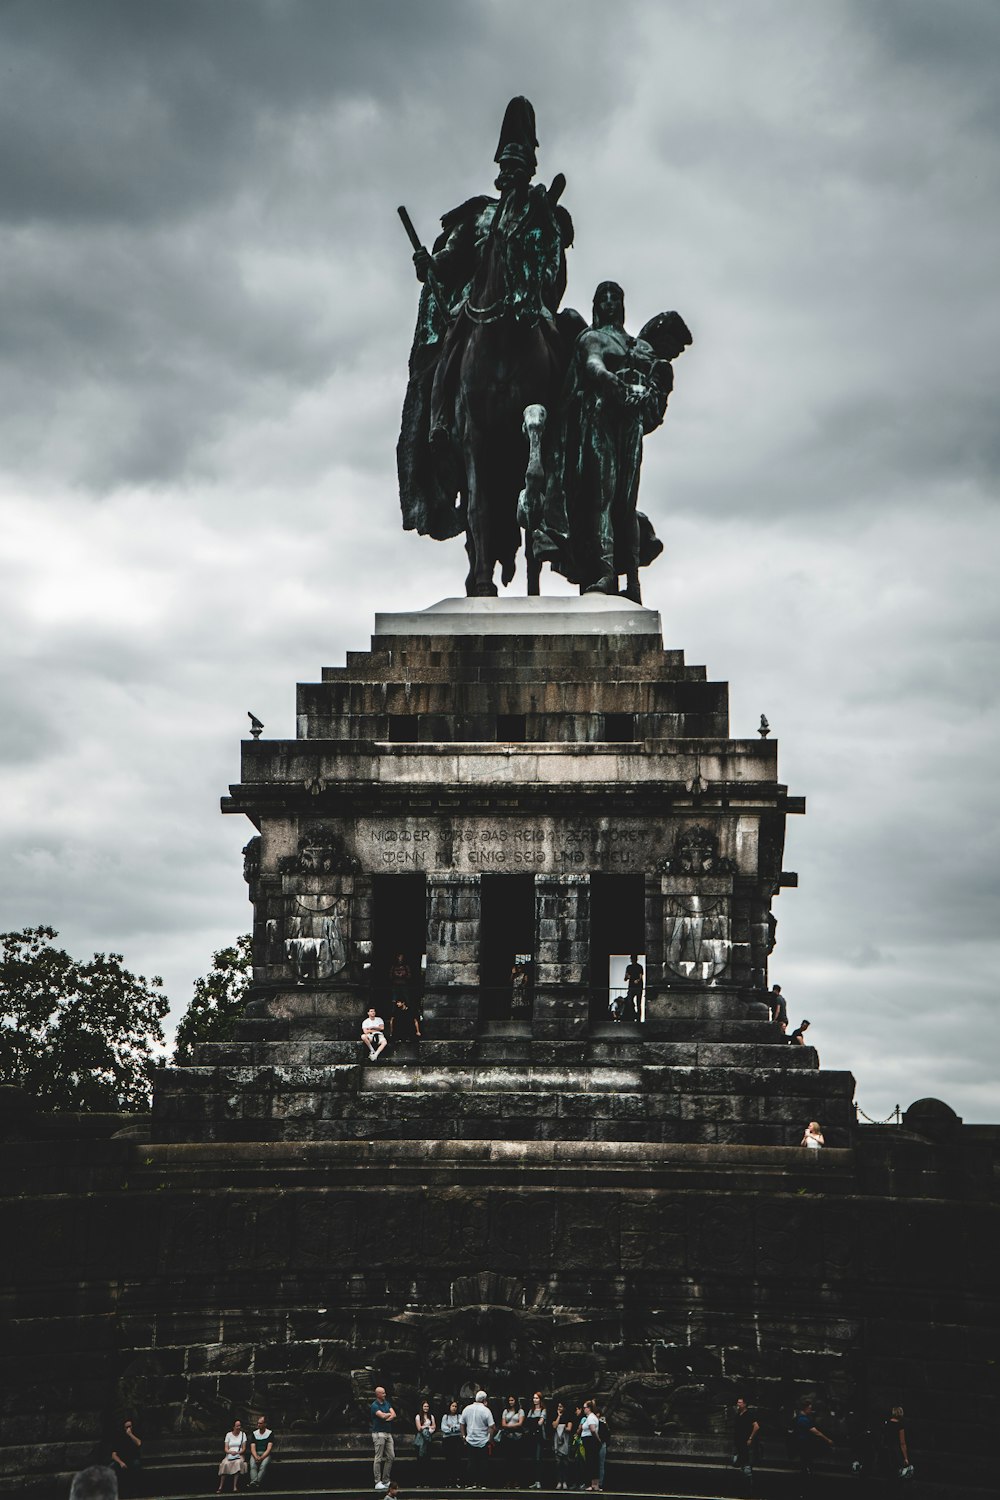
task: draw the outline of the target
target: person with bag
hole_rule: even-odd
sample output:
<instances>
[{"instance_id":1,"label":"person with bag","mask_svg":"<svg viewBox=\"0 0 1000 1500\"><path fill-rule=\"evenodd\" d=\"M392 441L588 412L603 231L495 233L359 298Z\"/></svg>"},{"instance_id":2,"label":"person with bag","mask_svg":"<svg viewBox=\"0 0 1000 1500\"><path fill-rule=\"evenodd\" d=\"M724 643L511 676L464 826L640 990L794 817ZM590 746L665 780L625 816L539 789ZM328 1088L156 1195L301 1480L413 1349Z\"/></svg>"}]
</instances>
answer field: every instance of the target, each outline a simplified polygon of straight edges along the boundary
<instances>
[{"instance_id":1,"label":"person with bag","mask_svg":"<svg viewBox=\"0 0 1000 1500\"><path fill-rule=\"evenodd\" d=\"M600 1424L592 1400L585 1400L583 1407L583 1414L579 1427L579 1437L582 1444L586 1486L591 1492L600 1490L599 1475L599 1452L600 1448L599 1431Z\"/></svg>"},{"instance_id":2,"label":"person with bag","mask_svg":"<svg viewBox=\"0 0 1000 1500\"><path fill-rule=\"evenodd\" d=\"M222 1493L226 1477L232 1477L234 1494L238 1489L239 1477L247 1471L246 1451L247 1447L247 1437L238 1418L234 1418L231 1429L224 1438L224 1456L219 1466L218 1472L220 1480L217 1493Z\"/></svg>"},{"instance_id":3,"label":"person with bag","mask_svg":"<svg viewBox=\"0 0 1000 1500\"><path fill-rule=\"evenodd\" d=\"M567 1410L565 1403L559 1401L557 1405L555 1416L552 1421L553 1449L556 1466L556 1490L568 1491L572 1473L574 1440L572 1416Z\"/></svg>"},{"instance_id":4,"label":"person with bag","mask_svg":"<svg viewBox=\"0 0 1000 1500\"><path fill-rule=\"evenodd\" d=\"M419 1482L422 1488L426 1483L425 1475L431 1458L433 1439L437 1431L437 1423L431 1411L429 1401L425 1400L421 1405L420 1410L415 1418L415 1444L418 1472L422 1476Z\"/></svg>"},{"instance_id":5,"label":"person with bag","mask_svg":"<svg viewBox=\"0 0 1000 1500\"><path fill-rule=\"evenodd\" d=\"M525 1416L524 1431L527 1440L528 1456L532 1472L532 1481L528 1488L542 1489L542 1467L545 1448L547 1414L541 1392L534 1392L531 1407Z\"/></svg>"}]
</instances>

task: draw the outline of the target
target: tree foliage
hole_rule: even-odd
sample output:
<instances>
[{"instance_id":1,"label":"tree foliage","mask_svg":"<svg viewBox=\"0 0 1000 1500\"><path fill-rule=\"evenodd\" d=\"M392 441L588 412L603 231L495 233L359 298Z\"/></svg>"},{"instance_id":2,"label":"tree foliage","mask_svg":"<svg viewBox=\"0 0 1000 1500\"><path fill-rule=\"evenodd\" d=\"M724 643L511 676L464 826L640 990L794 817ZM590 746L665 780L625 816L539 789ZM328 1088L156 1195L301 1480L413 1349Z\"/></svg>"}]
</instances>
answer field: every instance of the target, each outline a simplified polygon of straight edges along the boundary
<instances>
[{"instance_id":1,"label":"tree foliage","mask_svg":"<svg viewBox=\"0 0 1000 1500\"><path fill-rule=\"evenodd\" d=\"M149 981L124 969L122 955L100 953L83 963L53 945L58 933L45 926L0 934L0 1082L21 1087L46 1108L78 1110L135 1110L149 1107L154 1046L165 1041L161 1022L169 1007L159 976Z\"/></svg>"},{"instance_id":2,"label":"tree foliage","mask_svg":"<svg viewBox=\"0 0 1000 1500\"><path fill-rule=\"evenodd\" d=\"M192 1064L195 1059L195 1048L199 1043L226 1040L231 1034L236 1021L242 1016L246 1001L246 994L252 979L251 935L247 934L237 939L236 944L214 953L210 972L195 981L193 997L177 1027L174 1061L178 1066Z\"/></svg>"}]
</instances>

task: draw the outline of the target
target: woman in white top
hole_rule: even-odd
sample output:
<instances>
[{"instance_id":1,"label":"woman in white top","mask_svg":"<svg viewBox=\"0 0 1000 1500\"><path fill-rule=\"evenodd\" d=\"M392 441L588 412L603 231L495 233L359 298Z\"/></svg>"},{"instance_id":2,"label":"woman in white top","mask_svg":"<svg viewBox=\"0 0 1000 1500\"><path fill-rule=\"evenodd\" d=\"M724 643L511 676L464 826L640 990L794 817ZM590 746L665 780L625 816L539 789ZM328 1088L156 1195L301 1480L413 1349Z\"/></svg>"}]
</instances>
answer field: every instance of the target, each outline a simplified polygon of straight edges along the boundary
<instances>
[{"instance_id":1,"label":"woman in white top","mask_svg":"<svg viewBox=\"0 0 1000 1500\"><path fill-rule=\"evenodd\" d=\"M462 1461L464 1443L457 1400L449 1403L448 1410L442 1416L439 1427L442 1439L442 1447L446 1470L446 1486L452 1488L461 1488Z\"/></svg>"},{"instance_id":2,"label":"woman in white top","mask_svg":"<svg viewBox=\"0 0 1000 1500\"><path fill-rule=\"evenodd\" d=\"M436 1421L431 1411L429 1402L425 1400L415 1418L415 1444L418 1463L421 1468L430 1461L432 1440L437 1431Z\"/></svg>"},{"instance_id":3,"label":"woman in white top","mask_svg":"<svg viewBox=\"0 0 1000 1500\"><path fill-rule=\"evenodd\" d=\"M584 1401L583 1414L579 1427L579 1432L584 1448L585 1476L588 1482L586 1487L592 1491L600 1490L599 1477L599 1452L600 1448L599 1431L600 1424L591 1400Z\"/></svg>"},{"instance_id":4,"label":"woman in white top","mask_svg":"<svg viewBox=\"0 0 1000 1500\"><path fill-rule=\"evenodd\" d=\"M224 1457L219 1466L218 1472L220 1479L217 1493L222 1493L226 1476L231 1476L233 1480L233 1492L237 1492L239 1476L246 1471L246 1458L247 1438L239 1419L234 1419L231 1431L227 1433L224 1442Z\"/></svg>"},{"instance_id":5,"label":"woman in white top","mask_svg":"<svg viewBox=\"0 0 1000 1500\"><path fill-rule=\"evenodd\" d=\"M525 1421L525 1411L520 1407L517 1396L511 1394L507 1399L507 1403L501 1414L501 1453L505 1463L506 1481L509 1486L515 1487L520 1477L517 1472L520 1453L522 1431Z\"/></svg>"},{"instance_id":6,"label":"woman in white top","mask_svg":"<svg viewBox=\"0 0 1000 1500\"><path fill-rule=\"evenodd\" d=\"M825 1140L817 1121L809 1121L800 1143L802 1147L813 1149L819 1149L825 1146Z\"/></svg>"}]
</instances>

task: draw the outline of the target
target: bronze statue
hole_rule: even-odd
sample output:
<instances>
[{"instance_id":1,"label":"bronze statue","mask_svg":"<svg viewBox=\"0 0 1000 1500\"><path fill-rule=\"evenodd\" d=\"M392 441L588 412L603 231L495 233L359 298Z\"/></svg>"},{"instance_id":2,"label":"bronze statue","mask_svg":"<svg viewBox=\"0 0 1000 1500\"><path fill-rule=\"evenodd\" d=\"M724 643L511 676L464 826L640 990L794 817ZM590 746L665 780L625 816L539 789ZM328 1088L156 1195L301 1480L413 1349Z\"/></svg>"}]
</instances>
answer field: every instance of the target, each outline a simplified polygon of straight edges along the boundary
<instances>
[{"instance_id":1,"label":"bronze statue","mask_svg":"<svg viewBox=\"0 0 1000 1500\"><path fill-rule=\"evenodd\" d=\"M606 280L595 291L592 326L577 337L560 405L559 430L553 441L543 504L522 504L522 522L531 532L536 561L546 561L586 592L618 595L620 575L626 578L625 596L641 603L639 571L663 550L648 520L636 507L644 436L661 425L673 383L672 361L692 342L690 332L677 312L660 313L645 325L637 339L625 333L624 293L617 283Z\"/></svg>"},{"instance_id":2,"label":"bronze statue","mask_svg":"<svg viewBox=\"0 0 1000 1500\"><path fill-rule=\"evenodd\" d=\"M524 527L529 593L537 594L542 560L587 591L617 595L624 574L626 596L640 603L639 570L663 549L636 503L644 437L662 423L673 380L671 362L691 343L691 334L677 312L660 313L644 326L637 340L624 331L624 295L616 282L602 282L595 295L592 327L573 310L558 311L566 284L566 251L573 242L572 220L559 202L566 180L559 174L548 189L535 182L535 116L530 102L518 96L507 107L496 153L498 198L476 196L445 216L432 253L423 248L404 208L398 211L414 248L414 263L422 288L396 457L404 528L442 539L465 533L469 563L467 595L496 595L494 572L499 561L503 584L511 582Z\"/></svg>"},{"instance_id":3,"label":"bronze statue","mask_svg":"<svg viewBox=\"0 0 1000 1500\"><path fill-rule=\"evenodd\" d=\"M565 180L558 176L550 188L531 182L536 169L534 112L528 100L518 97L508 105L495 157L499 198L474 197L445 217L432 254L418 247L413 255L418 277L423 283L397 455L404 527L443 539L465 531L469 565L467 594L495 595L494 570L499 561L504 584L512 579L520 537L516 510L530 449L523 416L527 407L553 408L565 371L567 348L554 317L566 285L565 252L572 240L572 221L558 202Z\"/></svg>"}]
</instances>

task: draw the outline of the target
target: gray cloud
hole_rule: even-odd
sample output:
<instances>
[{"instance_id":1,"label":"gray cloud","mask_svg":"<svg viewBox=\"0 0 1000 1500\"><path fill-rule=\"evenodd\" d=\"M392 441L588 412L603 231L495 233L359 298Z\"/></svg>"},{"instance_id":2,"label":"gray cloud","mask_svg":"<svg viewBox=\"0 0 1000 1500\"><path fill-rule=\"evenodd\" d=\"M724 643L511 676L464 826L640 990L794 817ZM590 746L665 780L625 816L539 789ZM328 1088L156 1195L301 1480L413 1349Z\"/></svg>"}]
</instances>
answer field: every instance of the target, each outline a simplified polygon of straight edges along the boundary
<instances>
[{"instance_id":1,"label":"gray cloud","mask_svg":"<svg viewBox=\"0 0 1000 1500\"><path fill-rule=\"evenodd\" d=\"M10 645L2 662L3 926L51 921L76 951L122 947L132 967L165 973L176 1008L212 953L248 923L238 855L248 829L217 814L217 796L236 775L247 707L280 736L292 732L294 682L366 644L374 609L419 607L461 588L463 553L398 531L393 452L417 288L394 206L405 201L428 240L441 212L487 186L505 99L525 91L537 106L542 175L564 170L577 230L567 301L586 310L598 279L621 279L633 328L661 307L679 307L694 331L664 428L647 442L643 496L667 547L646 586L672 644L732 683L733 732L752 733L763 709L780 737L783 775L809 798L809 817L790 821L786 862L803 884L780 898L775 974L814 1025L825 1063L855 1069L868 1113L938 1092L969 1118L997 1118L995 968L996 556L1000 305L995 276L1000 122L994 75L1000 15L986 0L946 11L927 0L674 4L510 3L49 3L0 6L0 280L0 628Z\"/></svg>"}]
</instances>

